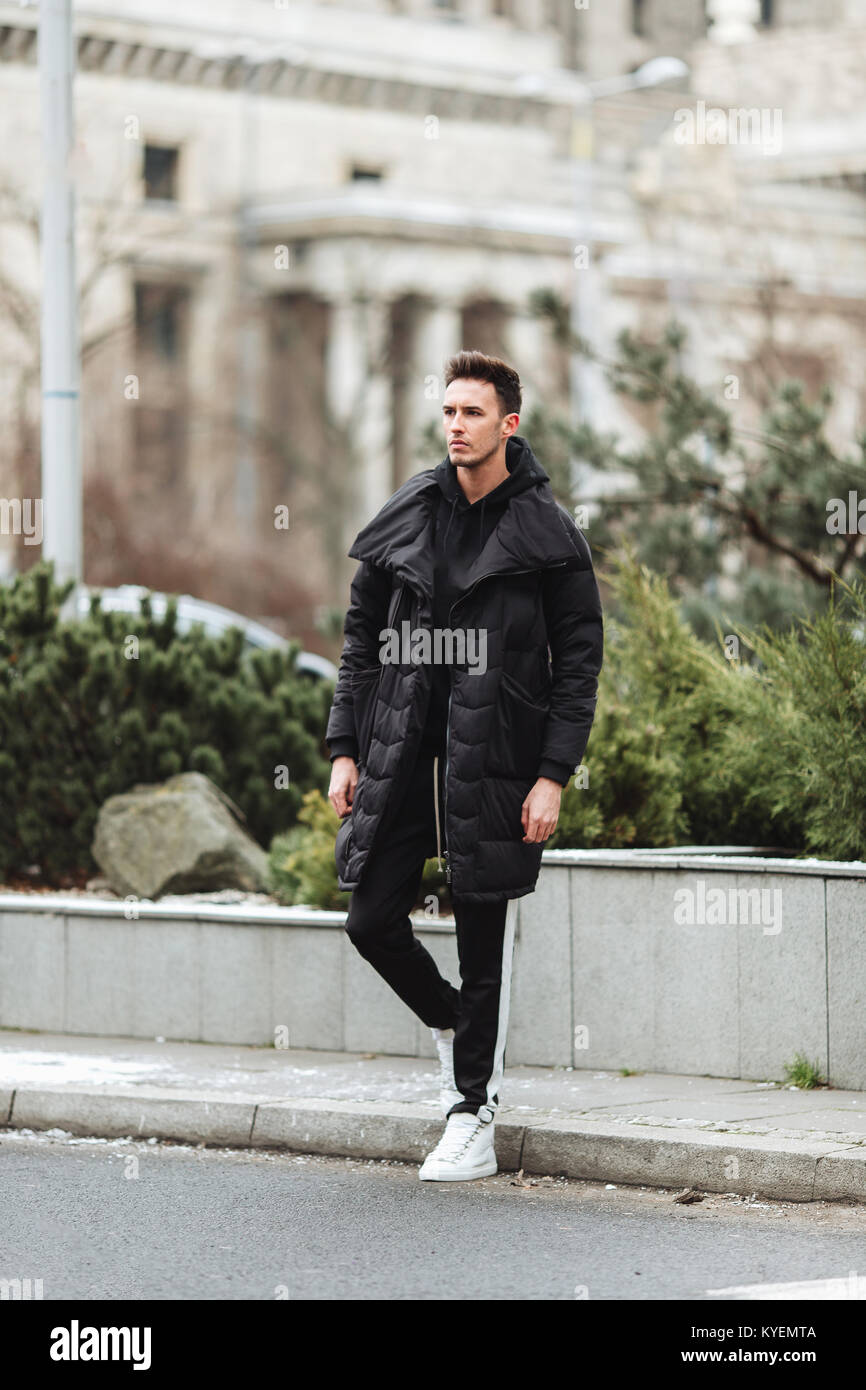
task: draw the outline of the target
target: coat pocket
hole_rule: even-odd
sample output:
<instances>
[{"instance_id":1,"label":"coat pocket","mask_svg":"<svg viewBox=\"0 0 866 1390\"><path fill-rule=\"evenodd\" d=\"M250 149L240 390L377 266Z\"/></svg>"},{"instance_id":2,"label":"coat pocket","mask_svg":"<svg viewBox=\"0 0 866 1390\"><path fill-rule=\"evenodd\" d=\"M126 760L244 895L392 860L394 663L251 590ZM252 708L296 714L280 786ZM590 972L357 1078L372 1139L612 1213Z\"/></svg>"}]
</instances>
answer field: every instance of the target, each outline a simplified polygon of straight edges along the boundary
<instances>
[{"instance_id":1,"label":"coat pocket","mask_svg":"<svg viewBox=\"0 0 866 1390\"><path fill-rule=\"evenodd\" d=\"M378 695L378 683L382 670L381 664L371 668L367 668L352 675L352 698L356 735L359 752L359 764L366 761L368 755Z\"/></svg>"},{"instance_id":2,"label":"coat pocket","mask_svg":"<svg viewBox=\"0 0 866 1390\"><path fill-rule=\"evenodd\" d=\"M494 775L533 780L537 777L545 726L549 708L549 698L545 695L534 697L507 673L503 672L500 681L498 701L492 713L490 737L488 741L487 771Z\"/></svg>"},{"instance_id":3,"label":"coat pocket","mask_svg":"<svg viewBox=\"0 0 866 1390\"><path fill-rule=\"evenodd\" d=\"M352 833L352 812L350 811L342 820L335 838L334 856L337 872L340 880L346 880L349 850L349 843Z\"/></svg>"}]
</instances>

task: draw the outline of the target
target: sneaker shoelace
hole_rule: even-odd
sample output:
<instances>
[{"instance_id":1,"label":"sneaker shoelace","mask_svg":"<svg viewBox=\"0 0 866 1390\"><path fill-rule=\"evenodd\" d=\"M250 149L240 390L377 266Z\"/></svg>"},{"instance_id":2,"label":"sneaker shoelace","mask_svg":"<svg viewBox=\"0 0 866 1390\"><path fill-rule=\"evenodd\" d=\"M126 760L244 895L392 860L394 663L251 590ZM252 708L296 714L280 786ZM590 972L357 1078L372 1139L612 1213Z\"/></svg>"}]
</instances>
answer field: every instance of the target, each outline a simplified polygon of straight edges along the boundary
<instances>
[{"instance_id":1,"label":"sneaker shoelace","mask_svg":"<svg viewBox=\"0 0 866 1390\"><path fill-rule=\"evenodd\" d=\"M473 1116L475 1124L458 1127L449 1125L437 1148L436 1155L438 1159L448 1159L461 1157L481 1128L481 1121Z\"/></svg>"}]
</instances>

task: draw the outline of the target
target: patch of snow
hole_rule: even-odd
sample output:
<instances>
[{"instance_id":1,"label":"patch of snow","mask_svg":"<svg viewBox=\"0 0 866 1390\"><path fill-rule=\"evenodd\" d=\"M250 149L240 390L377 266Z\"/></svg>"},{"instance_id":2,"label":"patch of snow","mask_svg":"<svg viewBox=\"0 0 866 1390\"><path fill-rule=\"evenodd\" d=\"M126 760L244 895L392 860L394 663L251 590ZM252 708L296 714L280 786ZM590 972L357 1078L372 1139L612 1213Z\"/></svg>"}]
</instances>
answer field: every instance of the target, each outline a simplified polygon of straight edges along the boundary
<instances>
[{"instance_id":1,"label":"patch of snow","mask_svg":"<svg viewBox=\"0 0 866 1390\"><path fill-rule=\"evenodd\" d=\"M0 1082L7 1080L18 1087L30 1084L61 1083L112 1084L120 1080L136 1079L171 1070L170 1063L130 1060L118 1057L82 1054L51 1053L36 1050L0 1049Z\"/></svg>"}]
</instances>

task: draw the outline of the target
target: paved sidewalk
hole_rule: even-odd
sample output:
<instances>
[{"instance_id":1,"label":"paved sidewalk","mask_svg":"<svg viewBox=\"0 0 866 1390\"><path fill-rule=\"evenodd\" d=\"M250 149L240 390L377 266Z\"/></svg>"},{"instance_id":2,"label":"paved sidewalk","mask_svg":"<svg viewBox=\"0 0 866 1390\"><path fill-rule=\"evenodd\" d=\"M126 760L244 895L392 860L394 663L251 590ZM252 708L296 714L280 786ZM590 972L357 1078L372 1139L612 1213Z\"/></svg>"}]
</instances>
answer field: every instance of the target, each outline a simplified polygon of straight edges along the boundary
<instances>
[{"instance_id":1,"label":"paved sidewalk","mask_svg":"<svg viewBox=\"0 0 866 1390\"><path fill-rule=\"evenodd\" d=\"M116 1138L154 1137L234 1147L273 1146L306 1152L420 1162L442 1133L434 1060L361 1054L90 1037L0 1030L0 1126ZM496 1127L496 1148L501 1169L644 1185L760 1195L789 1200L866 1199L866 1093L826 1089L803 1091L769 1082L647 1073L623 1076L616 1072L519 1066L507 1069Z\"/></svg>"}]
</instances>

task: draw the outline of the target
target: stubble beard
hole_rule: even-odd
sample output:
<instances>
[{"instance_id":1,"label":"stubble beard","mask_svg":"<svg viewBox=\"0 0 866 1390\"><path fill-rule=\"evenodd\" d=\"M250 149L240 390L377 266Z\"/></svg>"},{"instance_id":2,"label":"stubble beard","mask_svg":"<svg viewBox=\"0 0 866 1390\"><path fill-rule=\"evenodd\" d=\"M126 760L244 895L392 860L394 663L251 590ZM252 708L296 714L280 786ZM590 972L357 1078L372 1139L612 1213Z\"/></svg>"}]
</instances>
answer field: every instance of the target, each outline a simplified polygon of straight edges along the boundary
<instances>
[{"instance_id":1,"label":"stubble beard","mask_svg":"<svg viewBox=\"0 0 866 1390\"><path fill-rule=\"evenodd\" d=\"M498 440L487 452L479 456L471 457L462 457L458 456L465 451L457 450L458 457L451 459L452 464L456 467L476 468L482 466L495 456L498 449Z\"/></svg>"}]
</instances>

